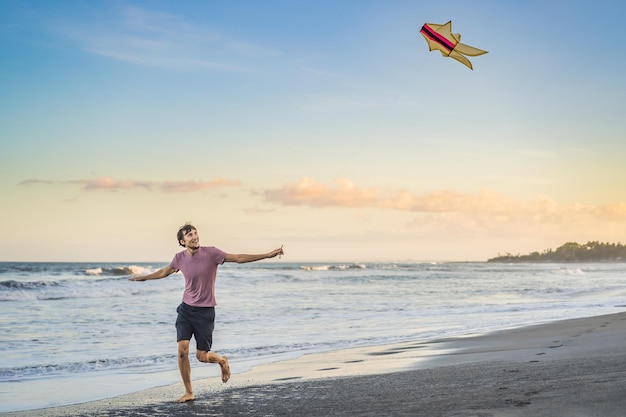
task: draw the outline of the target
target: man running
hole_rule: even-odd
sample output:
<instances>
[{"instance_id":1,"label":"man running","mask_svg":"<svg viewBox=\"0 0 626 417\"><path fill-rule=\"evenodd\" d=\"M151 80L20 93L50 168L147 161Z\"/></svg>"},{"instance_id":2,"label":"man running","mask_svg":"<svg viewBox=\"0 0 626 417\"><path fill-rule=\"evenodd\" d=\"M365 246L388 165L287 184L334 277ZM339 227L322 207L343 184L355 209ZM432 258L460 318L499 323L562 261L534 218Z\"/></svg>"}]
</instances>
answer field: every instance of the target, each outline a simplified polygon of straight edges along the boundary
<instances>
[{"instance_id":1,"label":"man running","mask_svg":"<svg viewBox=\"0 0 626 417\"><path fill-rule=\"evenodd\" d=\"M191 368L189 360L189 345L192 334L195 338L197 347L196 356L200 362L209 363L215 363L220 364L223 382L227 382L230 377L230 370L227 356L221 356L211 351L215 314L214 308L216 304L215 293L215 284L218 266L226 262L246 263L275 257L284 254L282 247L264 254L232 254L226 253L215 247L205 246L200 246L198 232L192 224L186 224L178 229L177 237L179 244L186 249L176 254L169 265L148 275L129 278L133 281L142 281L165 278L173 273L181 271L185 279L185 287L182 303L177 307L178 316L176 322L178 349L178 363L183 383L185 387L185 394L176 401L180 403L194 400L191 379Z\"/></svg>"}]
</instances>

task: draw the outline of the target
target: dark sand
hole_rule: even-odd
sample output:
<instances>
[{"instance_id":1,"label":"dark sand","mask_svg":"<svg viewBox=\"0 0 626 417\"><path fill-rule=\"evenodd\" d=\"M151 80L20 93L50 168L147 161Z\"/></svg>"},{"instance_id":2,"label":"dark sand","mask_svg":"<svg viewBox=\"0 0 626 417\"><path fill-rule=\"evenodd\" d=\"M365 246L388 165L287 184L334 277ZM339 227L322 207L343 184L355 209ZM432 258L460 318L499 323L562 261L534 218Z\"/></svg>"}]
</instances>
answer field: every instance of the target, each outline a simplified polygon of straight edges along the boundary
<instances>
[{"instance_id":1,"label":"dark sand","mask_svg":"<svg viewBox=\"0 0 626 417\"><path fill-rule=\"evenodd\" d=\"M626 313L610 315L563 321L493 333L488 335L357 349L306 356L296 360L261 366L246 373L233 375L234 382L222 385L216 379L195 382L196 401L183 404L170 402L182 393L182 385L160 388L106 400L48 409L2 414L8 416L315 416L421 416L432 417L545 416L626 417Z\"/></svg>"}]
</instances>

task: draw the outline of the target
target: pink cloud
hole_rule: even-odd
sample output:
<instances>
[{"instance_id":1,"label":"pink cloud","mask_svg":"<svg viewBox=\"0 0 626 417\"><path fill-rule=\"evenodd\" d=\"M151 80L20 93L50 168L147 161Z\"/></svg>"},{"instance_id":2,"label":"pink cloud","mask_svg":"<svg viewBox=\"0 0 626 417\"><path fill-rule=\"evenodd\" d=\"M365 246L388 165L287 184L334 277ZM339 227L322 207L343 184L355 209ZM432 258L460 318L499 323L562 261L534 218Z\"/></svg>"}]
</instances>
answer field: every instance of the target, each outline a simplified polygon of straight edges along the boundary
<instances>
[{"instance_id":1,"label":"pink cloud","mask_svg":"<svg viewBox=\"0 0 626 417\"><path fill-rule=\"evenodd\" d=\"M298 184L287 184L278 189L265 191L265 196L267 200L280 202L286 205L306 205L316 207L328 207L332 206L345 207L371 207L377 205L377 188L369 188L365 189L356 187L352 182L346 179L339 179L334 182L334 186L327 186L309 178L304 177Z\"/></svg>"},{"instance_id":2,"label":"pink cloud","mask_svg":"<svg viewBox=\"0 0 626 417\"><path fill-rule=\"evenodd\" d=\"M151 183L144 181L133 181L127 180L125 181L115 180L109 177L105 177L89 180L81 180L71 181L71 183L82 184L84 185L83 189L90 190L118 190L140 188L151 189Z\"/></svg>"},{"instance_id":3,"label":"pink cloud","mask_svg":"<svg viewBox=\"0 0 626 417\"><path fill-rule=\"evenodd\" d=\"M381 207L408 211L431 212L488 212L511 211L519 208L519 203L516 202L496 193L484 189L476 194L462 193L449 190L441 190L417 195L404 190L399 191L389 197L383 197L379 201Z\"/></svg>"},{"instance_id":4,"label":"pink cloud","mask_svg":"<svg viewBox=\"0 0 626 417\"><path fill-rule=\"evenodd\" d=\"M460 193L455 191L444 190L421 194L414 194L404 190L382 190L376 187L362 188L357 186L351 181L347 179L336 179L330 187L309 178L304 178L295 184L287 184L278 189L265 191L265 199L288 205L306 205L316 207L373 207L393 209L407 211L432 212L498 211L510 211L519 207L519 203L487 190L482 190L477 194Z\"/></svg>"},{"instance_id":5,"label":"pink cloud","mask_svg":"<svg viewBox=\"0 0 626 417\"><path fill-rule=\"evenodd\" d=\"M236 186L241 184L238 180L231 180L218 178L211 181L165 181L159 184L160 189L165 192L192 192L222 186Z\"/></svg>"},{"instance_id":6,"label":"pink cloud","mask_svg":"<svg viewBox=\"0 0 626 417\"><path fill-rule=\"evenodd\" d=\"M91 191L100 190L114 191L131 189L158 190L168 193L174 193L193 192L223 186L235 186L240 185L240 181L218 178L208 181L149 181L127 180L117 180L110 177L103 177L94 179L82 180L57 181L34 179L29 179L20 182L20 185L34 185L41 184L45 185L64 184L75 184L82 185L83 189Z\"/></svg>"},{"instance_id":7,"label":"pink cloud","mask_svg":"<svg viewBox=\"0 0 626 417\"><path fill-rule=\"evenodd\" d=\"M491 224L517 222L527 222L551 224L559 224L593 219L604 222L626 221L626 201L593 206L587 206L579 204L562 205L543 195L532 201L520 201L486 189L473 193L465 193L449 190L441 190L418 194L403 190L385 190L374 187L359 187L348 179L337 179L330 185L326 185L309 178L303 178L297 183L284 185L279 188L265 191L265 200L286 205L298 205L314 207L379 208L421 213L428 213L444 215L464 215L465 220L480 223L487 222Z\"/></svg>"},{"instance_id":8,"label":"pink cloud","mask_svg":"<svg viewBox=\"0 0 626 417\"><path fill-rule=\"evenodd\" d=\"M626 220L626 202L617 202L598 206L593 208L593 210L597 215L613 220Z\"/></svg>"}]
</instances>

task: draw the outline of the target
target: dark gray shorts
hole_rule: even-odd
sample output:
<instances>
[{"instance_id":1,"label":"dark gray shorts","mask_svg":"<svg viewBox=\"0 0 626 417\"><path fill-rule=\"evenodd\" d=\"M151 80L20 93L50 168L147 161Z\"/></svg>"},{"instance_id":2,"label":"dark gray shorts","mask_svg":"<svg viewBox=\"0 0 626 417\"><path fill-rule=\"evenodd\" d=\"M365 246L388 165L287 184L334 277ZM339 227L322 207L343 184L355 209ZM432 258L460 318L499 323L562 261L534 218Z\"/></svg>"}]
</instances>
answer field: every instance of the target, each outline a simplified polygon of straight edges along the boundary
<instances>
[{"instance_id":1,"label":"dark gray shorts","mask_svg":"<svg viewBox=\"0 0 626 417\"><path fill-rule=\"evenodd\" d=\"M214 307L196 307L190 306L182 302L177 308L178 316L176 321L177 337L177 342L183 340L190 340L192 335L195 337L197 350L210 351L212 344L212 334L214 329L215 311Z\"/></svg>"}]
</instances>

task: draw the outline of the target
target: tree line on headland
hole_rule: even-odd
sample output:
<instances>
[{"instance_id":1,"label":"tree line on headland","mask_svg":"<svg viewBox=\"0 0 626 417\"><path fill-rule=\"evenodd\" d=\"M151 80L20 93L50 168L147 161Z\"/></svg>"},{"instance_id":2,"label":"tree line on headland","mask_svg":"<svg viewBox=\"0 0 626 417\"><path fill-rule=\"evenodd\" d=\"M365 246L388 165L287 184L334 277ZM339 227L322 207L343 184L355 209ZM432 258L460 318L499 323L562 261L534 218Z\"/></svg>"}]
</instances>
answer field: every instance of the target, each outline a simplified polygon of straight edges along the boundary
<instances>
[{"instance_id":1,"label":"tree line on headland","mask_svg":"<svg viewBox=\"0 0 626 417\"><path fill-rule=\"evenodd\" d=\"M596 241L591 241L585 244L580 244L573 242L566 243L555 250L549 249L545 250L541 253L536 251L525 255L513 255L509 253L492 258L486 262L510 263L515 262L556 262L560 263L573 262L626 262L626 245L611 243L603 243Z\"/></svg>"}]
</instances>

